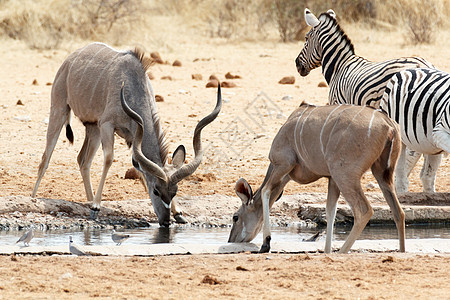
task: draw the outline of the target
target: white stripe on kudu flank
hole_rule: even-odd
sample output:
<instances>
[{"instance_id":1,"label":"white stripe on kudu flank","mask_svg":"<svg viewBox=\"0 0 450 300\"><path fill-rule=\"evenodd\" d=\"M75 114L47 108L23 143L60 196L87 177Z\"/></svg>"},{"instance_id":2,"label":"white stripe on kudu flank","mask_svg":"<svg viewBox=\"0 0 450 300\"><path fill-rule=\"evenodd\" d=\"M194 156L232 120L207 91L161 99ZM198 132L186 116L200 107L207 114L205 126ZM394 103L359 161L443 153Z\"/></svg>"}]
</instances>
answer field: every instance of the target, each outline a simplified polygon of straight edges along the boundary
<instances>
[{"instance_id":1,"label":"white stripe on kudu flank","mask_svg":"<svg viewBox=\"0 0 450 300\"><path fill-rule=\"evenodd\" d=\"M325 121L320 132L320 143L323 156L324 155L325 155L324 151L323 138L323 132L326 125L329 119L336 110L340 108L341 105L337 105L336 108L335 108L330 112Z\"/></svg>"},{"instance_id":2,"label":"white stripe on kudu flank","mask_svg":"<svg viewBox=\"0 0 450 300\"><path fill-rule=\"evenodd\" d=\"M102 76L105 71L109 70L109 67L113 64L117 62L115 61L118 56L124 54L120 52L118 52L113 58L109 64L104 68L103 69L101 73L99 74L96 82L92 89L91 97L90 98L89 103L91 103L94 96L95 95L97 86L99 82L102 77Z\"/></svg>"},{"instance_id":3,"label":"white stripe on kudu flank","mask_svg":"<svg viewBox=\"0 0 450 300\"><path fill-rule=\"evenodd\" d=\"M98 54L105 50L107 50L110 48L106 47L102 47L93 55L91 57L88 62L85 66L83 70L83 72L81 78L84 79L85 75L86 72L90 65L95 59ZM81 80L79 80L77 84L77 90L78 90L80 86L83 81Z\"/></svg>"},{"instance_id":4,"label":"white stripe on kudu flank","mask_svg":"<svg viewBox=\"0 0 450 300\"><path fill-rule=\"evenodd\" d=\"M329 146L328 148L328 144L330 140L330 139L333 135L333 132L335 128L338 123L338 121L336 121L334 125L333 126L333 127L330 132L328 142L326 147L328 151ZM354 106L350 105L345 105L348 107L343 108L339 113L338 120L339 120L341 115L348 109L352 108ZM327 155L327 152L325 152L324 155ZM341 107L341 105L340 105L337 107Z\"/></svg>"},{"instance_id":5,"label":"white stripe on kudu flank","mask_svg":"<svg viewBox=\"0 0 450 300\"><path fill-rule=\"evenodd\" d=\"M297 119L297 120L294 132L294 138L296 150L298 153L299 156L303 161L304 159L301 154L300 151L298 144L298 141L297 134L296 134L298 130L297 130L300 120L307 109L305 109L300 115Z\"/></svg>"},{"instance_id":6,"label":"white stripe on kudu flank","mask_svg":"<svg viewBox=\"0 0 450 300\"><path fill-rule=\"evenodd\" d=\"M303 134L303 130L304 126L307 121L309 117L317 108L318 107L314 107L310 112L305 118L303 122L302 121L302 126L300 130L299 137L301 139ZM308 159L308 153L304 143L301 143L302 151L303 149L304 153L307 157ZM308 161L310 161L309 158Z\"/></svg>"},{"instance_id":7,"label":"white stripe on kudu flank","mask_svg":"<svg viewBox=\"0 0 450 300\"><path fill-rule=\"evenodd\" d=\"M373 121L375 117L375 115L377 111L375 110L374 109L370 122L369 121L368 133L368 137L370 137L371 133L371 129L373 122Z\"/></svg>"}]
</instances>

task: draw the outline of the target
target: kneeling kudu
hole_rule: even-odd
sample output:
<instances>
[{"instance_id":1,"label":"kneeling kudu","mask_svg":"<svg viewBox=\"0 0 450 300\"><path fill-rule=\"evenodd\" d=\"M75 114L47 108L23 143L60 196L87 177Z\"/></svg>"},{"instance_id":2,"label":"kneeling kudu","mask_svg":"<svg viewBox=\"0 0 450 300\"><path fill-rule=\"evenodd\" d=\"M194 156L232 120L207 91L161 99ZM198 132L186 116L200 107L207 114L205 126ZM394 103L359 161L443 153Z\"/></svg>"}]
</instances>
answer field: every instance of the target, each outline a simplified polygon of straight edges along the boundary
<instances>
[{"instance_id":1,"label":"kneeling kudu","mask_svg":"<svg viewBox=\"0 0 450 300\"><path fill-rule=\"evenodd\" d=\"M326 207L327 226L325 252L331 252L332 234L338 198L341 192L353 211L354 217L354 224L350 233L339 252L347 253L366 225L373 214L373 209L364 194L360 183L362 175L370 168L380 187L393 213L400 241L400 251L405 252L405 219L394 189L393 176L401 147L401 140L398 127L387 115L372 108L346 105L317 107L303 103L293 112L274 138L269 155L270 163L266 176L261 186L254 195L250 186L244 179L240 178L234 187L243 204L233 216L233 225L228 242L250 242L263 227L263 242L260 252L269 252L271 236L270 231L269 209L280 196L286 184L291 180L301 184L307 184L315 181L322 177L328 177L328 193Z\"/></svg>"},{"instance_id":2,"label":"kneeling kudu","mask_svg":"<svg viewBox=\"0 0 450 300\"><path fill-rule=\"evenodd\" d=\"M93 203L91 209L91 218L96 218L99 212L103 186L109 169L113 161L114 132L125 139L128 146L132 145L133 165L143 173L151 200L160 225L166 226L170 224L170 208L178 222L186 222L172 200L177 191L177 183L194 172L201 162L203 153L201 142L201 130L216 118L220 111L222 103L219 86L216 106L214 110L197 124L193 137L194 159L185 165L185 148L181 145L175 150L171 164L167 163L168 149L158 116L154 93L146 72L151 63L140 49L132 51L117 51L104 44L93 43L72 53L64 62L56 74L51 94L51 107L48 127L46 148L40 164L36 183L31 196L35 197L41 180L48 166L50 158L63 126L66 125L66 134L70 142L73 142L73 133L70 126L70 110L82 121L86 129L85 141L78 156L78 161L86 192L88 201ZM101 142L104 154L103 170L95 198L92 189L90 175L91 162Z\"/></svg>"}]
</instances>

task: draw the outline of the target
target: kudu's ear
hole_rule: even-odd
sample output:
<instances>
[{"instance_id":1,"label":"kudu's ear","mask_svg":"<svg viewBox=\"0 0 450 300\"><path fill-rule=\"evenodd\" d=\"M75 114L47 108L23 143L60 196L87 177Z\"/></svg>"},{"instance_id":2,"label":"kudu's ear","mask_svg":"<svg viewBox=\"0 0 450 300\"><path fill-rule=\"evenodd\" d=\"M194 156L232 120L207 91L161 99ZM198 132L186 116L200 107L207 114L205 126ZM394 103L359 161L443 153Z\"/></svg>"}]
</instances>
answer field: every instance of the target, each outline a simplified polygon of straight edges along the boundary
<instances>
[{"instance_id":1,"label":"kudu's ear","mask_svg":"<svg viewBox=\"0 0 450 300\"><path fill-rule=\"evenodd\" d=\"M183 145L179 145L173 154L172 158L172 162L173 166L177 169L179 168L183 165L185 161L186 151L184 146Z\"/></svg>"},{"instance_id":2,"label":"kudu's ear","mask_svg":"<svg viewBox=\"0 0 450 300\"><path fill-rule=\"evenodd\" d=\"M241 178L236 182L235 189L235 191L237 195L242 201L244 205L247 205L249 202L253 197L253 193L251 187L245 179Z\"/></svg>"},{"instance_id":3,"label":"kudu's ear","mask_svg":"<svg viewBox=\"0 0 450 300\"><path fill-rule=\"evenodd\" d=\"M306 7L304 12L305 18L305 20L307 24L308 25L312 27L313 27L317 26L320 22L314 14L307 8Z\"/></svg>"}]
</instances>

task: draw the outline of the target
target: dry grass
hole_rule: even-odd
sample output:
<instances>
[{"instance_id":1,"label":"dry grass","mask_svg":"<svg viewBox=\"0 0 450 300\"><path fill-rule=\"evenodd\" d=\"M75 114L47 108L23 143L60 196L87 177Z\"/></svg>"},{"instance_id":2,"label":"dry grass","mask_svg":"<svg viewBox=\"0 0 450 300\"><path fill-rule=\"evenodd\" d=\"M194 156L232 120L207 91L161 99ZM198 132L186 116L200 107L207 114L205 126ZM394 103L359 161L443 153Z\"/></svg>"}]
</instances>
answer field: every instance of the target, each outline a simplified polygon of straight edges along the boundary
<instances>
[{"instance_id":1,"label":"dry grass","mask_svg":"<svg viewBox=\"0 0 450 300\"><path fill-rule=\"evenodd\" d=\"M133 0L0 0L0 35L25 41L31 48L44 49L57 48L63 40L100 40L113 44L122 44L130 41L132 36L158 34L153 25L153 20L163 15L180 17L182 26L186 25L205 37L216 37L234 40L263 40L271 35L276 38L276 33L284 41L303 40L304 34L308 28L303 19L303 11L306 6L318 15L331 7L337 14L339 19L349 22L363 22L377 29L399 29L405 31L405 43L432 43L439 29L448 25L448 17L450 13L450 1L444 0L425 1L415 0L396 0L392 1L370 0L318 0L313 2L304 0L175 0L155 0L151 1Z\"/></svg>"}]
</instances>

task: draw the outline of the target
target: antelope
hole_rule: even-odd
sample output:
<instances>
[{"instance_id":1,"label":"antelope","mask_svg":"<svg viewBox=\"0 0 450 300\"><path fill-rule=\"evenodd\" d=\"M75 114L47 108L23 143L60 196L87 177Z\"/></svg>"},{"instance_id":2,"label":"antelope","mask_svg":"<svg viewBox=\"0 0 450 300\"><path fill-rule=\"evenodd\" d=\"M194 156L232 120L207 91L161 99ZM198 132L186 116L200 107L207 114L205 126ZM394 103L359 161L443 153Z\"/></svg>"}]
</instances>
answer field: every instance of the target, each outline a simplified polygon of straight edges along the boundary
<instances>
[{"instance_id":1,"label":"antelope","mask_svg":"<svg viewBox=\"0 0 450 300\"><path fill-rule=\"evenodd\" d=\"M347 105L332 105L319 107L303 103L290 116L274 138L269 155L270 163L264 180L260 188L253 194L252 189L245 179L241 178L236 182L235 192L242 201L242 205L233 216L233 223L228 242L251 242L263 226L263 243L259 252L269 252L271 238L270 229L269 211L275 201L279 199L286 184L291 180L301 184L307 184L324 177L328 178L328 192L326 206L326 216L327 222L325 252L330 253L337 201L341 192L351 208L354 216L354 224L350 233L339 252L347 253L366 225L373 214L373 210L362 189L360 181L363 174L370 168L380 187L393 214L399 237L400 251L405 252L405 217L396 195L393 183L393 175L401 147L401 142L398 126L385 114L373 108Z\"/></svg>"},{"instance_id":2,"label":"antelope","mask_svg":"<svg viewBox=\"0 0 450 300\"><path fill-rule=\"evenodd\" d=\"M222 105L220 86L218 90L217 102L213 111L199 122L194 130L193 145L195 156L190 163L184 165L186 152L184 145L180 145L173 154L171 164L167 163L168 147L161 127L152 86L146 72L152 62L146 58L143 51L137 48L133 51L118 51L102 43L92 43L72 53L63 63L56 75L51 94L51 105L46 145L38 171L38 176L32 194L35 197L42 178L45 172L63 126L66 125L66 137L73 143L73 133L70 125L71 111L83 122L86 131L84 143L78 155L78 161L88 201L92 203L90 217L95 220L99 213L103 187L110 167L113 161L114 132L126 140L127 146L132 147L132 162L135 168L142 172L160 226L169 226L171 210L177 222L186 223L181 211L172 200L177 192L177 184L196 170L201 163L203 154L201 139L201 130L214 120L219 113ZM96 194L93 194L90 176L91 162L101 142L104 154L103 170Z\"/></svg>"}]
</instances>

